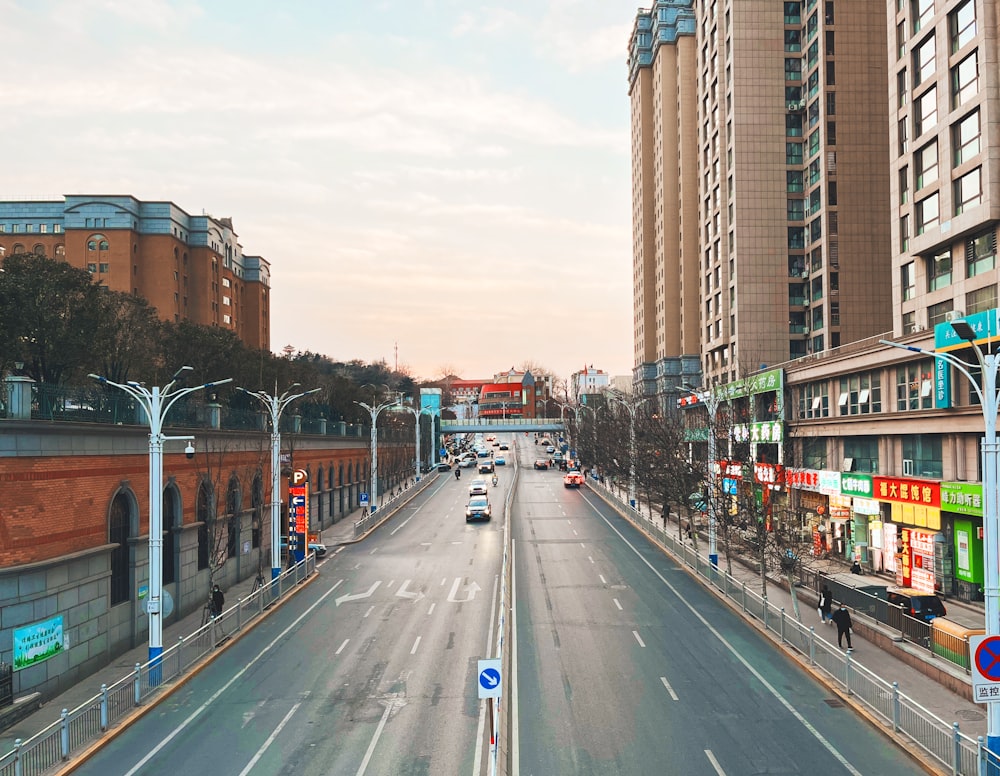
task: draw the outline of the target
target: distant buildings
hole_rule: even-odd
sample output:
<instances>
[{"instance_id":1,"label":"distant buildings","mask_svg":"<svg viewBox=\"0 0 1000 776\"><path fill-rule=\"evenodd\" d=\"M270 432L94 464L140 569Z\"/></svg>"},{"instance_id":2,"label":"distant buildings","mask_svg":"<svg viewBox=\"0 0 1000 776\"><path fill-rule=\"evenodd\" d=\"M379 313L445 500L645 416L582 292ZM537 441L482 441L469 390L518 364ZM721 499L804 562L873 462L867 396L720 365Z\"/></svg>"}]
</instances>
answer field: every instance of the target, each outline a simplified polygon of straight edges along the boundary
<instances>
[{"instance_id":1,"label":"distant buildings","mask_svg":"<svg viewBox=\"0 0 1000 776\"><path fill-rule=\"evenodd\" d=\"M231 219L189 214L171 202L144 202L127 195L69 195L58 201L0 201L0 252L7 256L19 253L33 253L62 260L89 271L96 281L113 290L136 294L154 306L163 320L184 321L230 329L250 348L270 351L270 265L263 257L244 255Z\"/></svg>"}]
</instances>

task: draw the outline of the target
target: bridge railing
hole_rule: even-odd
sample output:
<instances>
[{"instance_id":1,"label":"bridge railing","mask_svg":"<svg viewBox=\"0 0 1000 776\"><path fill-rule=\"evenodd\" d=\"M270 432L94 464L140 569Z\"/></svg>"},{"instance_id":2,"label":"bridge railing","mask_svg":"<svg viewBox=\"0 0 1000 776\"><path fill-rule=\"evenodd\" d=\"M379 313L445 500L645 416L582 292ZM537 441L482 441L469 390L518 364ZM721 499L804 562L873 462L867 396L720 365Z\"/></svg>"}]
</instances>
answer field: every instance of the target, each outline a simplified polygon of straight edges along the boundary
<instances>
[{"instance_id":1,"label":"bridge railing","mask_svg":"<svg viewBox=\"0 0 1000 776\"><path fill-rule=\"evenodd\" d=\"M442 418L441 423L442 430L453 428L461 429L476 428L506 430L549 430L565 428L564 422L558 418L484 418L479 417L475 418L448 420Z\"/></svg>"}]
</instances>

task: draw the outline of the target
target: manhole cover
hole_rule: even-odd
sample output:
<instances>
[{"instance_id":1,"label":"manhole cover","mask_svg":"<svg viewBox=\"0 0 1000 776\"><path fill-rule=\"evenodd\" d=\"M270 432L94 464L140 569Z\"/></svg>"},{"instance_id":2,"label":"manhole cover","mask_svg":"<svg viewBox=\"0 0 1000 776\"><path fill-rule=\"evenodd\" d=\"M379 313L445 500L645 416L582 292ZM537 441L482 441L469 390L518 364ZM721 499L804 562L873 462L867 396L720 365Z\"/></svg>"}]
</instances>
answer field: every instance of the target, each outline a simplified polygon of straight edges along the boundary
<instances>
[{"instance_id":1,"label":"manhole cover","mask_svg":"<svg viewBox=\"0 0 1000 776\"><path fill-rule=\"evenodd\" d=\"M981 721L986 718L984 714L974 709L962 709L955 712L955 716L965 721Z\"/></svg>"},{"instance_id":2,"label":"manhole cover","mask_svg":"<svg viewBox=\"0 0 1000 776\"><path fill-rule=\"evenodd\" d=\"M843 701L838 698L829 698L824 700L825 703L832 708L841 708L845 705Z\"/></svg>"}]
</instances>

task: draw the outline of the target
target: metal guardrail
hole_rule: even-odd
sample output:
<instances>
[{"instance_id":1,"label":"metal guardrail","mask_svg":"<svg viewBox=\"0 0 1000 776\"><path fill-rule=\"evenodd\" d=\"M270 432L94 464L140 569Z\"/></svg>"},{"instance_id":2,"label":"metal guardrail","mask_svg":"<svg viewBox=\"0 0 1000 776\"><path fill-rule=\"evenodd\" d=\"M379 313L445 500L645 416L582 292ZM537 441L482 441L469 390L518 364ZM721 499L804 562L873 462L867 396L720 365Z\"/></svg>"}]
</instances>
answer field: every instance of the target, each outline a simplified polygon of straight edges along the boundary
<instances>
[{"instance_id":1,"label":"metal guardrail","mask_svg":"<svg viewBox=\"0 0 1000 776\"><path fill-rule=\"evenodd\" d=\"M947 723L900 691L896 682L888 682L852 660L851 655L816 637L814 628L803 625L747 587L746 583L735 579L671 535L653 521L647 521L612 491L595 481L589 479L587 484L624 516L657 541L669 552L694 571L704 584L714 587L744 612L761 622L765 630L776 635L782 644L800 653L812 665L825 673L846 693L862 704L893 733L905 737L956 776L979 776L1000 769L1000 755L986 749L984 737L973 738L962 733L957 722Z\"/></svg>"},{"instance_id":2,"label":"metal guardrail","mask_svg":"<svg viewBox=\"0 0 1000 776\"><path fill-rule=\"evenodd\" d=\"M217 646L231 639L250 624L262 617L267 609L315 572L315 555L309 555L300 563L292 567L192 633L164 651L160 657L145 664L137 664L132 672L111 686L101 685L100 692L73 710L62 709L60 718L27 740L16 740L14 749L0 757L0 776L38 776L66 763L74 754L102 736L116 723L135 709L147 703L175 680L181 677L215 650Z\"/></svg>"}]
</instances>

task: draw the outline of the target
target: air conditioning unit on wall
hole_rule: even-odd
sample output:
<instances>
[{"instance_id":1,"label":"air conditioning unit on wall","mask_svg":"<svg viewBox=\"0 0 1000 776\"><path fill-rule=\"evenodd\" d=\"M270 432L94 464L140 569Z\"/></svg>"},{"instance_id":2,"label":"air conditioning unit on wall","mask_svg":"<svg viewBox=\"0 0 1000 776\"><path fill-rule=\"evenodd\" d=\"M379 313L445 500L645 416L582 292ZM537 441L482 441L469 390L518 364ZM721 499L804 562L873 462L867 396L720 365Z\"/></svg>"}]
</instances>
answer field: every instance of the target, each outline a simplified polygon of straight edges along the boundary
<instances>
[{"instance_id":1,"label":"air conditioning unit on wall","mask_svg":"<svg viewBox=\"0 0 1000 776\"><path fill-rule=\"evenodd\" d=\"M964 311L958 310L954 310L946 312L945 316L945 320L948 322L959 320L965 318L965 314Z\"/></svg>"}]
</instances>

